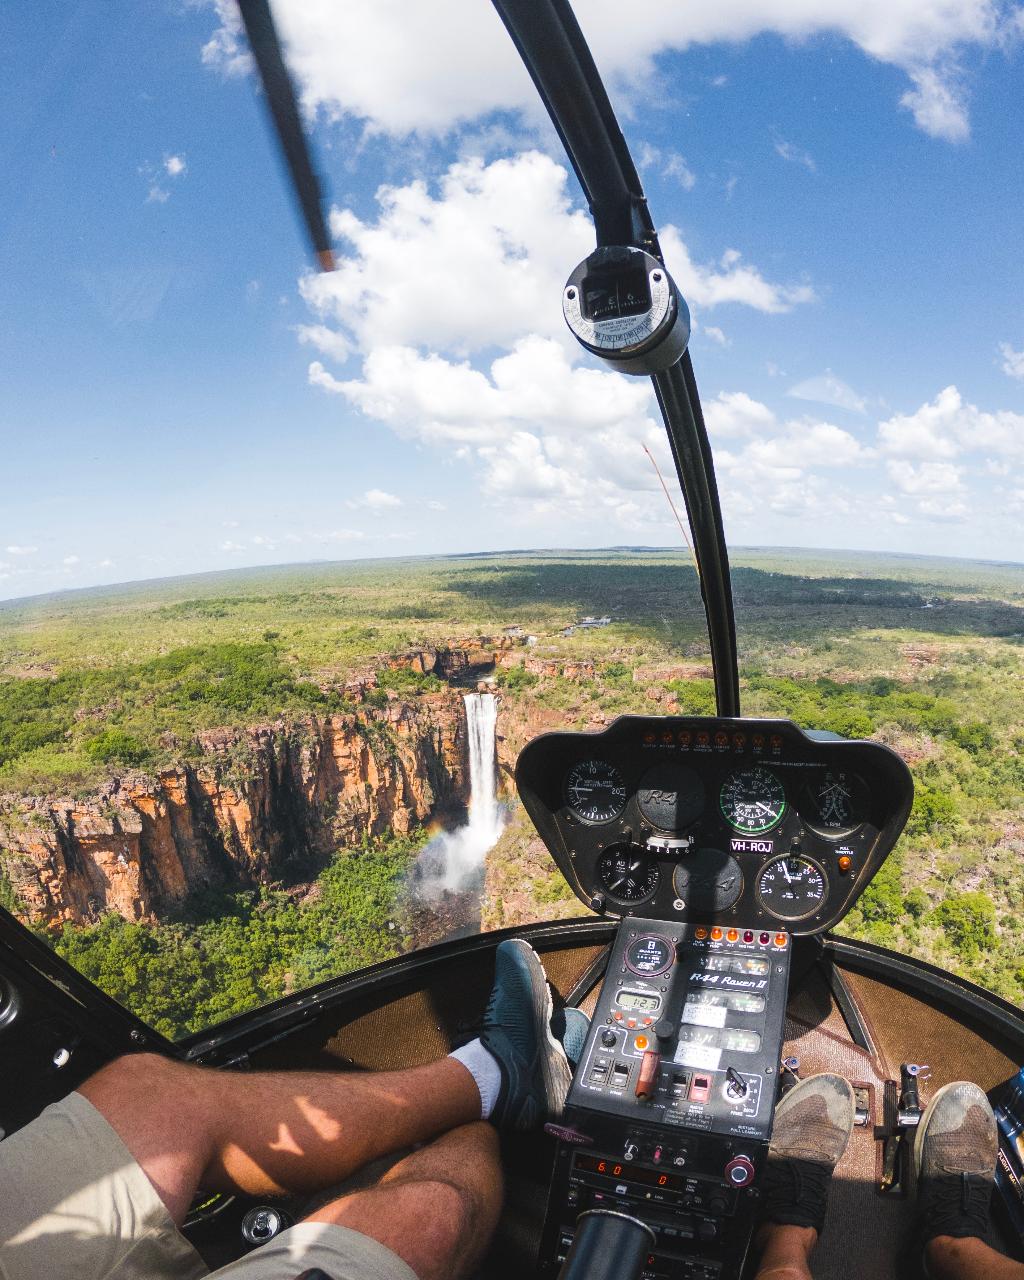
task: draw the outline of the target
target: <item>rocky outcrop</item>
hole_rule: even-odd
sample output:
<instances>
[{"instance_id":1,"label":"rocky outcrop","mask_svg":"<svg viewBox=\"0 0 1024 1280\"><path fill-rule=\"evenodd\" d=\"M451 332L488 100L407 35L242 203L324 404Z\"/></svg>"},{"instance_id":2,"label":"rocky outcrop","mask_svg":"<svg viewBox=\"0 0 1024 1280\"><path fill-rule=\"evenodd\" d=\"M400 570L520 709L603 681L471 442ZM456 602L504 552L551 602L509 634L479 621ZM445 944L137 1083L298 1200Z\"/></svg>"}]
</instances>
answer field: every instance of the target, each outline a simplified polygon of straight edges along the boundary
<instances>
[{"instance_id":1,"label":"rocky outcrop","mask_svg":"<svg viewBox=\"0 0 1024 1280\"><path fill-rule=\"evenodd\" d=\"M447 691L348 714L203 734L199 759L149 775L125 773L85 800L0 798L0 862L32 921L48 925L92 922L111 909L132 921L156 920L197 890L252 887L269 882L297 883L315 874L337 848L392 831L402 833L465 804L468 791L463 700L457 693Z\"/></svg>"}]
</instances>

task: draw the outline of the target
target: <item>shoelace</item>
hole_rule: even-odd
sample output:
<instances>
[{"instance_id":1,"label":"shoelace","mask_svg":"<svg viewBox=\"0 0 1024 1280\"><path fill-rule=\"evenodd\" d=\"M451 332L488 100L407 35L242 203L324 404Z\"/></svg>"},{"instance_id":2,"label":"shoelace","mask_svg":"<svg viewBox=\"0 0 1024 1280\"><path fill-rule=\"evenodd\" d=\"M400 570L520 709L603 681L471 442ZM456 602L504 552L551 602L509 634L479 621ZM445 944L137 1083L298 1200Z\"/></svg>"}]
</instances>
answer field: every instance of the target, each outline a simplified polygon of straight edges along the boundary
<instances>
[{"instance_id":1,"label":"shoelace","mask_svg":"<svg viewBox=\"0 0 1024 1280\"><path fill-rule=\"evenodd\" d=\"M962 1173L926 1178L921 1190L922 1214L927 1239L940 1235L985 1237L988 1229L992 1184L990 1179L981 1175Z\"/></svg>"},{"instance_id":2,"label":"shoelace","mask_svg":"<svg viewBox=\"0 0 1024 1280\"><path fill-rule=\"evenodd\" d=\"M825 1215L829 1187L833 1171L831 1166L812 1161L769 1158L764 1185L764 1221L817 1228L820 1234Z\"/></svg>"}]
</instances>

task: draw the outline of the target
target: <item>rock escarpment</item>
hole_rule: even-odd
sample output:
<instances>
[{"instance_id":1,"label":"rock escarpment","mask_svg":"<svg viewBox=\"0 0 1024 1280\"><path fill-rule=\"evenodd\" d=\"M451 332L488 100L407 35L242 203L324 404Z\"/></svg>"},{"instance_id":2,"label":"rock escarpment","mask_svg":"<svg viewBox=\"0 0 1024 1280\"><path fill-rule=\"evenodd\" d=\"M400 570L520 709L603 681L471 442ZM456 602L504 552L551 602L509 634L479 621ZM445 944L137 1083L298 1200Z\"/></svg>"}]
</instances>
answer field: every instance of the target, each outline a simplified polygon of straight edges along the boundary
<instances>
[{"instance_id":1,"label":"rock escarpment","mask_svg":"<svg viewBox=\"0 0 1024 1280\"><path fill-rule=\"evenodd\" d=\"M12 798L0 801L0 854L2 866L30 920L40 924L90 923L112 909L131 921L153 921L202 889L243 889L270 882L297 883L314 875L337 849L390 831L402 833L465 804L468 792L463 701L456 692L445 691L354 713L203 734L199 758L149 775L127 771L87 799Z\"/></svg>"}]
</instances>

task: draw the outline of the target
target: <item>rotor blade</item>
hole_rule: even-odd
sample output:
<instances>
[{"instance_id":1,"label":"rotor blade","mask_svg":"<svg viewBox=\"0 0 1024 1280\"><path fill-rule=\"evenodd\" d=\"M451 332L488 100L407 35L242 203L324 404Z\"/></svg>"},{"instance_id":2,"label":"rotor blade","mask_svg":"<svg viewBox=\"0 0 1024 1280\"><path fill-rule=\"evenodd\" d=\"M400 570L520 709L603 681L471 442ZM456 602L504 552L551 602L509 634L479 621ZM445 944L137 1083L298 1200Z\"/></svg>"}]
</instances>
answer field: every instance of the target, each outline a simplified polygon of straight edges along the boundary
<instances>
[{"instance_id":1,"label":"rotor blade","mask_svg":"<svg viewBox=\"0 0 1024 1280\"><path fill-rule=\"evenodd\" d=\"M251 50L261 79L272 118L290 173L294 189L321 269L333 270L335 265L331 243L323 212L323 199L320 181L313 167L310 149L302 124L294 87L284 61L282 49L268 0L237 0Z\"/></svg>"}]
</instances>

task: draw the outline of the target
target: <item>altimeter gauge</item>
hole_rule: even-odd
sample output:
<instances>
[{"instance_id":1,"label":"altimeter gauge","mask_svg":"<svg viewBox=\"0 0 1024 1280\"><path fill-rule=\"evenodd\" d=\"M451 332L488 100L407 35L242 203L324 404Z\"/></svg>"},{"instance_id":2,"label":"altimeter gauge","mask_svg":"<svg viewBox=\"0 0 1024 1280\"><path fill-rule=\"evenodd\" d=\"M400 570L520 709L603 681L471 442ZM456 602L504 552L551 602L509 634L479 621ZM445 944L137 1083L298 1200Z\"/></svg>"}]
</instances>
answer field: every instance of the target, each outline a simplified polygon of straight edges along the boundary
<instances>
[{"instance_id":1,"label":"altimeter gauge","mask_svg":"<svg viewBox=\"0 0 1024 1280\"><path fill-rule=\"evenodd\" d=\"M817 862L801 854L788 854L768 861L762 868L757 879L757 895L762 906L776 918L787 921L801 920L821 909L827 895L828 883L824 870Z\"/></svg>"},{"instance_id":2,"label":"altimeter gauge","mask_svg":"<svg viewBox=\"0 0 1024 1280\"><path fill-rule=\"evenodd\" d=\"M602 854L597 863L597 874L601 887L611 900L630 905L647 900L656 892L660 881L659 866L642 851L624 844L611 847Z\"/></svg>"},{"instance_id":3,"label":"altimeter gauge","mask_svg":"<svg viewBox=\"0 0 1024 1280\"><path fill-rule=\"evenodd\" d=\"M868 793L864 782L855 774L836 769L829 769L805 785L800 806L802 815L808 827L818 834L831 839L850 835L865 821L868 813Z\"/></svg>"},{"instance_id":4,"label":"altimeter gauge","mask_svg":"<svg viewBox=\"0 0 1024 1280\"><path fill-rule=\"evenodd\" d=\"M626 802L626 790L623 777L616 767L601 759L592 759L579 762L567 774L564 787L566 805L580 818L589 823L603 823L616 818L624 809Z\"/></svg>"},{"instance_id":5,"label":"altimeter gauge","mask_svg":"<svg viewBox=\"0 0 1024 1280\"><path fill-rule=\"evenodd\" d=\"M732 771L725 780L720 791L720 809L727 822L736 830L746 835L760 835L772 829L781 821L786 809L786 797L782 781L773 773L761 765Z\"/></svg>"}]
</instances>

